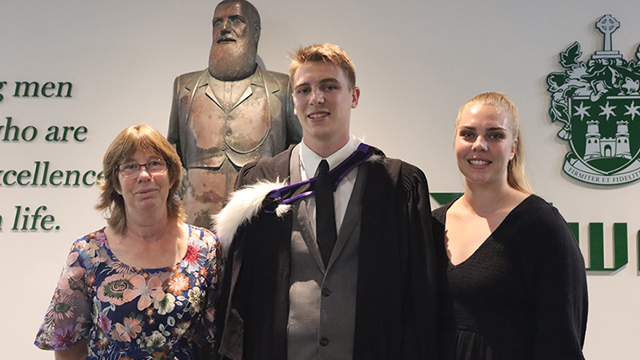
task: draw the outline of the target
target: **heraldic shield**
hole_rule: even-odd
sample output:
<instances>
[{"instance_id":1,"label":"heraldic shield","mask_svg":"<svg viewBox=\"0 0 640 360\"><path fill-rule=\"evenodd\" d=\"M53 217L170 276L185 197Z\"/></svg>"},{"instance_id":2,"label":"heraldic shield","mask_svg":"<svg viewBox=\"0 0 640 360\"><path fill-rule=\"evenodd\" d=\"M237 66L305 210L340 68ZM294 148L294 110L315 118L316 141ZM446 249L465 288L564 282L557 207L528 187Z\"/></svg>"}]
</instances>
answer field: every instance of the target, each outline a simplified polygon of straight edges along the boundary
<instances>
[{"instance_id":1,"label":"heraldic shield","mask_svg":"<svg viewBox=\"0 0 640 360\"><path fill-rule=\"evenodd\" d=\"M567 70L563 73L553 72L547 77L548 91L552 93L550 115L554 122L558 121L564 124L558 135L561 139L568 141L571 149L566 155L563 170L569 176L583 182L599 185L618 185L640 180L640 46L636 54L636 61L625 61L620 53L611 49L611 34L621 25L610 15L606 15L596 23L596 27L605 35L604 50L598 51L586 62L578 61L581 54L580 45L576 42L560 55L560 64Z\"/></svg>"}]
</instances>

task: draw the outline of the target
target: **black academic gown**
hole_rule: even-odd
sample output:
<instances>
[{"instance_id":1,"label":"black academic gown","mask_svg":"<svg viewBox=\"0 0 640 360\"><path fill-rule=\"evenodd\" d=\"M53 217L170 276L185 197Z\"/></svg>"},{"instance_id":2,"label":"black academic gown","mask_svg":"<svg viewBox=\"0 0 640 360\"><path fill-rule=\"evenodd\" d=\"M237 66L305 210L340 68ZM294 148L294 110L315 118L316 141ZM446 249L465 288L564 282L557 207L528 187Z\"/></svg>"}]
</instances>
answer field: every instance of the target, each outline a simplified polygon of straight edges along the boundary
<instances>
[{"instance_id":1,"label":"black academic gown","mask_svg":"<svg viewBox=\"0 0 640 360\"><path fill-rule=\"evenodd\" d=\"M384 158L381 151L371 148L376 158L359 166L368 166L362 206L362 224L360 241L353 360L437 359L438 293L433 239L431 233L429 196L426 178L419 168L399 160ZM232 359L287 360L287 333L292 223L293 219L291 211L281 216L272 213L260 212L238 228L228 255L220 307L218 311L221 353ZM288 179L291 149L272 158L248 164L239 173L236 189L261 180L275 181Z\"/></svg>"}]
</instances>

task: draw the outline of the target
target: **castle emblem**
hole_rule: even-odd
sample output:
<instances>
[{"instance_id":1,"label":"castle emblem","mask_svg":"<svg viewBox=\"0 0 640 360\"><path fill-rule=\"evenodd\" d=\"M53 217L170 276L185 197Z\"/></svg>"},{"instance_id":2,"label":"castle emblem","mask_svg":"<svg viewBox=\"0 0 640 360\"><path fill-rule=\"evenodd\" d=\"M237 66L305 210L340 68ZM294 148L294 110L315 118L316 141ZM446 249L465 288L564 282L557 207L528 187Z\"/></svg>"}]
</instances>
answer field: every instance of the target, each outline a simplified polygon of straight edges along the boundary
<instances>
[{"instance_id":1,"label":"castle emblem","mask_svg":"<svg viewBox=\"0 0 640 360\"><path fill-rule=\"evenodd\" d=\"M549 113L553 122L561 122L564 126L558 133L558 137L568 142L571 150L566 154L563 170L569 176L583 182L598 185L616 185L634 182L640 179L640 45L637 50L635 61L625 61L619 51L613 50L612 41L612 34L620 27L620 23L610 15L605 15L595 25L604 34L604 50L596 51L586 63L579 60L582 53L578 42L573 43L566 51L560 54L560 64L566 71L550 73L547 78L548 90L551 94L551 105Z\"/></svg>"}]
</instances>

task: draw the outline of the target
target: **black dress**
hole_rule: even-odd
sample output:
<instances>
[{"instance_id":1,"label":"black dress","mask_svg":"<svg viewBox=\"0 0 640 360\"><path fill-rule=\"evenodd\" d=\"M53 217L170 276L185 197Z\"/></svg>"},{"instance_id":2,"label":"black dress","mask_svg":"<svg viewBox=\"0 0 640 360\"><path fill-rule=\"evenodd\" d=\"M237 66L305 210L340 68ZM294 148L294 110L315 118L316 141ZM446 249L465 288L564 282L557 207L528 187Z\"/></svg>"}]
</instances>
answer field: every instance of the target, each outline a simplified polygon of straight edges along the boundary
<instances>
[{"instance_id":1,"label":"black dress","mask_svg":"<svg viewBox=\"0 0 640 360\"><path fill-rule=\"evenodd\" d=\"M585 265L577 243L564 219L554 207L535 195L531 195L509 213L500 225L468 259L455 266L449 261L444 248L444 228L446 213L452 203L433 211L434 240L438 242L442 275L446 276L444 293L445 323L442 334L447 334L443 346L445 358L458 360L497 359L513 360L522 359L584 359L582 352L586 328L588 304Z\"/></svg>"}]
</instances>

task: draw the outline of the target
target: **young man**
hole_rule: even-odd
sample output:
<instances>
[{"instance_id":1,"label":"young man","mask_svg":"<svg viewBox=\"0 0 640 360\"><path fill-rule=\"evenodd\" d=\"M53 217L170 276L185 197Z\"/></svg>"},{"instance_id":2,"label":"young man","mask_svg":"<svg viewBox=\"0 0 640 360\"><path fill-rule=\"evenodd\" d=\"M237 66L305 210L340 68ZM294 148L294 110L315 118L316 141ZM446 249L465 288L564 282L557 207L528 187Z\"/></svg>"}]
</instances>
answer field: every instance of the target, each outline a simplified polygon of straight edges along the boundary
<instances>
[{"instance_id":1,"label":"young man","mask_svg":"<svg viewBox=\"0 0 640 360\"><path fill-rule=\"evenodd\" d=\"M360 92L356 86L354 66L347 54L336 45L323 44L301 48L294 57L290 69L295 109L303 130L303 141L295 147L272 158L248 164L239 173L236 184L237 191L217 218L217 233L223 243L228 244L233 240L229 251L221 306L219 310L221 336L220 354L231 359L368 359L437 359L437 290L427 182L421 170L399 160L385 158L383 152L353 139L349 131L351 109L357 108ZM316 180L316 168L327 167L331 169L328 176L320 169ZM323 195L328 180L328 196Z\"/></svg>"}]
</instances>

